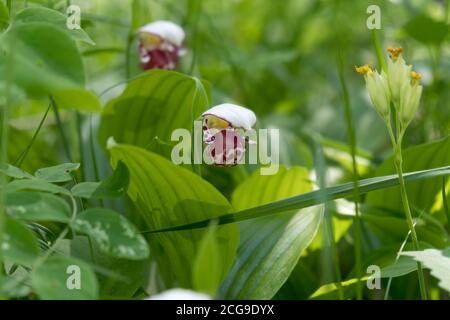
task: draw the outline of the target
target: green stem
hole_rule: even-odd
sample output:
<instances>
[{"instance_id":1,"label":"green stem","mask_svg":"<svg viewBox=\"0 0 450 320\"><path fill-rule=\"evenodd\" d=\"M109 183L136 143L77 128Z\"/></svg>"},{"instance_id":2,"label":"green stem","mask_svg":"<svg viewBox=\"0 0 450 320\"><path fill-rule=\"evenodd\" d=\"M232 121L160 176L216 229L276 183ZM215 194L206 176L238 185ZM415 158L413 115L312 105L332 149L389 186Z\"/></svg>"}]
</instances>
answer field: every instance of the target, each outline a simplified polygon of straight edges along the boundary
<instances>
[{"instance_id":1,"label":"green stem","mask_svg":"<svg viewBox=\"0 0 450 320\"><path fill-rule=\"evenodd\" d=\"M89 144L93 168L95 181L100 181L100 174L99 172L97 159L95 146L94 137L94 128L92 119L93 115L89 115ZM101 206L104 207L104 201L105 200L101 199L99 201Z\"/></svg>"},{"instance_id":2,"label":"green stem","mask_svg":"<svg viewBox=\"0 0 450 320\"><path fill-rule=\"evenodd\" d=\"M19 167L19 169L22 165L29 151L33 145L46 119L48 114L51 107L50 103L44 114L35 132L34 133L30 142L27 146L25 150L19 155L15 162L15 166Z\"/></svg>"},{"instance_id":3,"label":"green stem","mask_svg":"<svg viewBox=\"0 0 450 320\"><path fill-rule=\"evenodd\" d=\"M352 161L354 192L355 218L354 216L355 236L354 250L355 252L355 260L356 278L358 279L356 287L356 295L358 300L362 299L363 290L361 278L362 274L362 224L359 210L360 194L358 184L359 176L356 158L356 137L353 123L353 119L351 110L349 94L344 75L344 66L341 54L339 51L338 56L339 78L342 90L344 110L347 128L347 132L348 142L350 146Z\"/></svg>"},{"instance_id":4,"label":"green stem","mask_svg":"<svg viewBox=\"0 0 450 320\"><path fill-rule=\"evenodd\" d=\"M83 115L79 112L76 113L77 126L77 130L79 154L79 160L81 164L79 172L79 176L81 181L85 179L85 167L84 147L82 131L83 123Z\"/></svg>"},{"instance_id":5,"label":"green stem","mask_svg":"<svg viewBox=\"0 0 450 320\"><path fill-rule=\"evenodd\" d=\"M323 153L322 146L318 143L316 143L316 168L318 185L321 191L318 196L324 202L324 219L323 236L322 240L324 249L323 252L323 266L329 265L333 266L333 271L327 268L323 270L326 277L332 272L334 272L334 282L336 283L339 300L343 300L345 298L343 289L341 284L342 280L340 266L339 257L336 246L332 213L326 200L327 199L326 186L326 162Z\"/></svg>"},{"instance_id":6,"label":"green stem","mask_svg":"<svg viewBox=\"0 0 450 320\"><path fill-rule=\"evenodd\" d=\"M131 47L133 40L133 35L131 29L130 32L127 38L126 48L125 55L125 61L126 75L126 79L129 79L131 75Z\"/></svg>"},{"instance_id":7,"label":"green stem","mask_svg":"<svg viewBox=\"0 0 450 320\"><path fill-rule=\"evenodd\" d=\"M410 230L413 244L414 250L419 251L420 247L418 242L418 238L415 229L407 194L405 182L403 176L402 162L403 162L401 146L402 139L399 139L397 144L394 149L395 149L395 166L398 174L401 197L405 213L408 226ZM424 276L421 263L417 262L418 275L421 297L423 300L427 300L427 293Z\"/></svg>"},{"instance_id":8,"label":"green stem","mask_svg":"<svg viewBox=\"0 0 450 320\"><path fill-rule=\"evenodd\" d=\"M373 45L374 45L377 57L378 63L382 69L382 70L387 71L387 67L385 61L381 45L381 42L379 38L378 30L374 29L372 31L372 35Z\"/></svg>"},{"instance_id":9,"label":"green stem","mask_svg":"<svg viewBox=\"0 0 450 320\"><path fill-rule=\"evenodd\" d=\"M50 97L50 101L53 108L54 113L58 128L63 144L64 151L67 159L68 161L72 161L72 158L68 141L65 134L61 119L59 112L58 107L53 97Z\"/></svg>"}]
</instances>

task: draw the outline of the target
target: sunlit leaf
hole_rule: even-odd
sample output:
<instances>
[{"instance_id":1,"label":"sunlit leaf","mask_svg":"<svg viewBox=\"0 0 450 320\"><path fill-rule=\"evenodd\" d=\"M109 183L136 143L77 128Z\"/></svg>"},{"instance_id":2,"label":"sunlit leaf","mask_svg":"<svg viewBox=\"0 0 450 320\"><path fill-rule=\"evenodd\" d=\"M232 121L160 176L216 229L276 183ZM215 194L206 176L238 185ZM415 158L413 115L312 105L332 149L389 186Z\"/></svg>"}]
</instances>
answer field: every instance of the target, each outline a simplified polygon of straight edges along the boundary
<instances>
[{"instance_id":1,"label":"sunlit leaf","mask_svg":"<svg viewBox=\"0 0 450 320\"><path fill-rule=\"evenodd\" d=\"M194 290L207 293L211 296L215 296L216 292L220 285L223 274L228 270L223 270L224 265L222 264L221 257L219 254L219 246L216 231L216 227L212 225L205 234L199 246L199 249L193 265L193 286Z\"/></svg>"},{"instance_id":2,"label":"sunlit leaf","mask_svg":"<svg viewBox=\"0 0 450 320\"><path fill-rule=\"evenodd\" d=\"M287 279L299 260L302 251L311 243L317 232L323 217L322 206L306 209L294 210L275 219L267 217L244 222L240 224L241 234L241 240L236 260L221 289L223 296L228 299L269 299L273 297ZM261 205L292 196L312 191L312 185L309 179L307 169L295 167L288 170L282 167L276 175L268 176L262 176L257 172L234 191L232 198L232 203L235 208L241 210Z\"/></svg>"},{"instance_id":3,"label":"sunlit leaf","mask_svg":"<svg viewBox=\"0 0 450 320\"><path fill-rule=\"evenodd\" d=\"M415 251L403 252L402 255L409 256L415 260L422 263L424 267L430 269L433 276L439 280L439 286L448 292L450 292L450 247L444 250L428 249L421 251Z\"/></svg>"}]
</instances>

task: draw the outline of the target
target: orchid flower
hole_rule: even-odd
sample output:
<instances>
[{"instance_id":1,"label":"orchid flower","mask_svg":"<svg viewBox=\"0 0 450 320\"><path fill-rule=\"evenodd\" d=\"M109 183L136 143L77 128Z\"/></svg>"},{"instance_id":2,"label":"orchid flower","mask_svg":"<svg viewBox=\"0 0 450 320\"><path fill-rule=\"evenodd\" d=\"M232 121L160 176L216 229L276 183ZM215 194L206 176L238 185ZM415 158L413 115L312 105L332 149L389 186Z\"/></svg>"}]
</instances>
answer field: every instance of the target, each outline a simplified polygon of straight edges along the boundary
<instances>
[{"instance_id":1,"label":"orchid flower","mask_svg":"<svg viewBox=\"0 0 450 320\"><path fill-rule=\"evenodd\" d=\"M239 163L245 154L245 144L247 140L243 131L252 129L256 122L256 117L254 112L244 107L233 104L225 103L213 107L202 114L203 120L203 127L204 141L206 145L206 153L215 165L222 166L233 166Z\"/></svg>"},{"instance_id":2,"label":"orchid flower","mask_svg":"<svg viewBox=\"0 0 450 320\"><path fill-rule=\"evenodd\" d=\"M154 69L166 69L171 70L175 68L180 58L184 51L182 46L185 38L185 33L183 29L175 23L168 21L155 21L144 26L139 29L139 47L141 67L145 70Z\"/></svg>"}]
</instances>

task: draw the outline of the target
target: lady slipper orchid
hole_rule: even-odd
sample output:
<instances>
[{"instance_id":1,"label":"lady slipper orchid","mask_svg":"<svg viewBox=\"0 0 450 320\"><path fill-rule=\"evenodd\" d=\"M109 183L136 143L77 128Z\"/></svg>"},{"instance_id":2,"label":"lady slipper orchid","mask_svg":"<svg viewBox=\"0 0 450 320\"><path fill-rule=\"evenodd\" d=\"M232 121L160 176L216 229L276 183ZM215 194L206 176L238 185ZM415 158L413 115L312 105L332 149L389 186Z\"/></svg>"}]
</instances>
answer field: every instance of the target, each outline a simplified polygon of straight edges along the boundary
<instances>
[{"instance_id":1,"label":"lady slipper orchid","mask_svg":"<svg viewBox=\"0 0 450 320\"><path fill-rule=\"evenodd\" d=\"M251 130L256 122L256 117L253 111L237 105L227 103L215 106L208 110L202 114L203 120L203 127L204 141L206 145L206 153L215 165L222 166L233 166L239 163L245 154L245 144L247 140L243 131L246 130Z\"/></svg>"},{"instance_id":2,"label":"lady slipper orchid","mask_svg":"<svg viewBox=\"0 0 450 320\"><path fill-rule=\"evenodd\" d=\"M167 69L171 70L175 68L183 51L182 45L185 38L185 33L181 27L174 23L169 21L155 21L144 26L139 29L139 48L141 65L144 70L155 69Z\"/></svg>"}]
</instances>

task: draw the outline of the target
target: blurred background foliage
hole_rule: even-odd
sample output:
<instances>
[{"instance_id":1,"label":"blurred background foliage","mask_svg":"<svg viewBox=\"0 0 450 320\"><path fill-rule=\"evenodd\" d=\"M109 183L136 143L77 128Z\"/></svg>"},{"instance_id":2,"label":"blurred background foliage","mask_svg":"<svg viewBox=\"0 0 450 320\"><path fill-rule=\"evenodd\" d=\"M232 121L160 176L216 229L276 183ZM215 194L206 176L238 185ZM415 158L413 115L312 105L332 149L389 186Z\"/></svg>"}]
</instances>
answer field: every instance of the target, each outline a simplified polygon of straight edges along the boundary
<instances>
[{"instance_id":1,"label":"blurred background foliage","mask_svg":"<svg viewBox=\"0 0 450 320\"><path fill-rule=\"evenodd\" d=\"M312 167L311 155L302 141L302 135L313 133L346 144L347 134L336 60L339 51L343 57L344 71L350 95L358 147L376 158L384 156L391 151L383 125L372 108L360 77L354 71L354 66L368 63L377 66L371 31L366 28L367 7L373 3L381 7L382 28L379 32L383 49L392 46L404 47L406 59L422 73L425 92L420 113L409 130L405 147L446 136L449 132L450 110L448 105L450 90L448 76L450 68L448 34L448 1L399 1L291 0L277 1L255 0L198 1L194 0L82 1L70 1L82 8L82 26L96 43L96 47L81 43L89 87L99 94L109 87L127 79L126 53L129 49L129 73L132 78L140 72L137 59L135 32L138 27L152 20L167 19L181 24L187 32L187 54L182 60L180 71L193 74L213 84L213 102L233 101L249 107L257 113L261 127L282 127L284 141L289 147L282 148L282 162L287 165L299 164ZM47 106L45 102L35 101L17 110L13 123L18 129L33 130ZM67 1L28 1L29 6L38 2L63 11ZM117 86L100 97L105 102L120 92L124 86ZM27 1L15 0L12 4L18 9L22 8ZM50 145L56 143L42 134Z\"/></svg>"},{"instance_id":2,"label":"blurred background foliage","mask_svg":"<svg viewBox=\"0 0 450 320\"><path fill-rule=\"evenodd\" d=\"M187 32L186 53L178 70L205 79L213 85L213 104L229 101L249 107L257 114L260 128L274 127L281 129L281 164L288 166L301 165L313 170L315 161L314 141L321 141L327 161L328 185L351 181L352 175L342 94L337 62L340 55L349 93L356 136L359 174L363 177L392 173L390 165L378 166L391 155L390 143L383 123L372 108L361 77L354 72L354 66L369 63L378 68L373 39L374 33L366 27L367 7L376 3L381 9L382 30L376 31L384 52L387 47L400 46L404 48L404 58L423 74L424 95L418 115L408 130L404 148L448 137L450 130L450 45L449 41L450 1L414 0L377 1L321 0L86 0L60 1L56 0L14 0L12 10L19 10L25 6L42 5L64 12L68 2L81 6L82 27L95 42L96 46L80 43L87 76L87 86L99 96L104 104L123 90L127 79L140 74L135 34L138 27L150 21L165 19L179 23ZM394 213L382 221L383 215L369 209L365 212L364 225L364 264L392 262L406 233L399 207L392 206ZM320 247L320 239L315 239L275 298L308 298L321 285L334 279L323 279L316 266L326 267ZM47 100L28 100L12 114L8 156L14 160L26 146L47 107ZM66 161L61 141L58 137L55 118L50 114L23 168L31 172L46 165ZM349 231L352 226L352 204L344 201L329 208L334 214L335 238L339 252L343 279L354 277L353 237ZM430 147L414 151L407 168L417 170L449 164L447 138L437 150ZM210 169L202 175L212 182L228 197L246 174L238 170ZM83 128L82 141L89 136L89 121L77 121L73 112L61 112L74 153L74 161L85 155L77 135L77 126ZM418 295L414 273L396 280L390 294L394 298L413 298ZM439 231L428 228L418 236L438 247L448 246L448 233L439 226ZM439 153L439 162L432 166L426 161L415 167L414 158L428 152L432 156ZM435 208L427 207L431 212L438 212L437 218L442 224L445 220L441 204ZM374 193L366 204L375 206L380 203L382 195ZM85 179L93 180L92 168L84 168ZM393 227L390 231L376 229L381 224ZM98 151L106 172L107 160L101 157L101 147ZM439 298L440 292L435 290L432 294ZM383 298L371 292L374 298Z\"/></svg>"}]
</instances>

